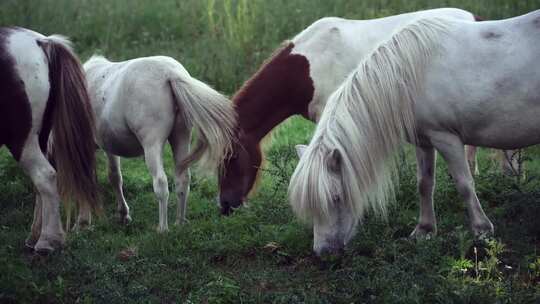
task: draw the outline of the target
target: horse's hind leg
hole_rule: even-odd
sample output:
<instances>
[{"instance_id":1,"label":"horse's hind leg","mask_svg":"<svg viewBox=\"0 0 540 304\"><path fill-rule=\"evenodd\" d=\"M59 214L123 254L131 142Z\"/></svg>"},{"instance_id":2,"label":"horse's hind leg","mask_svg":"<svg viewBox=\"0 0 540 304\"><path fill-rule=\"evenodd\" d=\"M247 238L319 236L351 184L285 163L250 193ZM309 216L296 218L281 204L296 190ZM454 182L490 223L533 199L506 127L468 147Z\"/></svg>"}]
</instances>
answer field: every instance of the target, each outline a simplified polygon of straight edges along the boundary
<instances>
[{"instance_id":1,"label":"horse's hind leg","mask_svg":"<svg viewBox=\"0 0 540 304\"><path fill-rule=\"evenodd\" d=\"M433 191L435 184L435 174L436 155L434 147L416 147L417 167L417 177L418 189L420 196L420 210L419 221L411 236L417 238L428 237L432 234L436 234L437 230L436 225L436 219L433 204Z\"/></svg>"},{"instance_id":2,"label":"horse's hind leg","mask_svg":"<svg viewBox=\"0 0 540 304\"><path fill-rule=\"evenodd\" d=\"M175 189L177 197L177 213L175 223L177 225L186 222L186 214L187 200L189 196L191 173L189 168L182 168L181 165L182 160L188 156L190 148L191 134L191 126L187 126L182 122L176 122L169 139L172 148L175 165Z\"/></svg>"},{"instance_id":3,"label":"horse's hind leg","mask_svg":"<svg viewBox=\"0 0 540 304\"><path fill-rule=\"evenodd\" d=\"M164 232L168 230L167 209L169 193L168 188L167 178L163 168L163 142L159 142L148 146L143 145L144 149L145 159L148 168L153 179L153 188L159 204L159 221L158 232Z\"/></svg>"},{"instance_id":4,"label":"horse's hind leg","mask_svg":"<svg viewBox=\"0 0 540 304\"><path fill-rule=\"evenodd\" d=\"M522 174L522 168L520 168L519 159L520 150L499 150L498 152L500 155L500 163L503 174L510 176L516 176Z\"/></svg>"},{"instance_id":5,"label":"horse's hind leg","mask_svg":"<svg viewBox=\"0 0 540 304\"><path fill-rule=\"evenodd\" d=\"M120 222L126 224L130 222L131 218L129 212L129 207L125 199L122 187L123 183L122 175L121 170L120 157L107 153L106 154L108 158L109 170L109 181L112 186L115 193L117 204L117 210Z\"/></svg>"},{"instance_id":6,"label":"horse's hind leg","mask_svg":"<svg viewBox=\"0 0 540 304\"><path fill-rule=\"evenodd\" d=\"M463 144L459 138L455 136L446 134L432 137L432 142L447 162L449 171L455 182L458 191L466 203L470 219L473 232L476 237L484 237L493 234L493 225L485 214L480 204L475 192L474 181L469 169L465 156Z\"/></svg>"},{"instance_id":7,"label":"horse's hind leg","mask_svg":"<svg viewBox=\"0 0 540 304\"><path fill-rule=\"evenodd\" d=\"M40 196L39 193L36 193L35 203L33 217L33 221L32 223L30 236L26 239L25 244L26 247L33 249L39 238L41 232L42 222L42 201Z\"/></svg>"},{"instance_id":8,"label":"horse's hind leg","mask_svg":"<svg viewBox=\"0 0 540 304\"><path fill-rule=\"evenodd\" d=\"M39 209L35 210L34 216L41 216L41 229L39 237L34 247L36 251L50 252L56 247L63 245L65 237L60 218L59 204L60 200L57 188L56 172L41 152L38 141L37 136L33 138L29 138L26 146L22 153L20 160L21 167L31 179L41 199L41 213ZM35 219L33 224L36 224L35 229L37 229L39 223L39 219Z\"/></svg>"},{"instance_id":9,"label":"horse's hind leg","mask_svg":"<svg viewBox=\"0 0 540 304\"><path fill-rule=\"evenodd\" d=\"M475 146L470 146L468 145L465 147L467 159L471 173L474 175L479 175L479 170L477 160L477 147Z\"/></svg>"}]
</instances>

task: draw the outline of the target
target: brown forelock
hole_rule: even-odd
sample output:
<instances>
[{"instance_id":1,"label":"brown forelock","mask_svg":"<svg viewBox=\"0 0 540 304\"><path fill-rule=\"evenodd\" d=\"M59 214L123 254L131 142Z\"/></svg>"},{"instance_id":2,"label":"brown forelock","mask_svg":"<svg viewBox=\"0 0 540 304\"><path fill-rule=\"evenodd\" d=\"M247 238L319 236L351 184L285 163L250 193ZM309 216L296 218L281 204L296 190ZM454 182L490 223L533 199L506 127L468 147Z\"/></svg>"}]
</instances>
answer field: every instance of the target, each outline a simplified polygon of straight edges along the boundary
<instances>
[{"instance_id":1,"label":"brown forelock","mask_svg":"<svg viewBox=\"0 0 540 304\"><path fill-rule=\"evenodd\" d=\"M264 159L259 145L261 140L277 125L292 115L302 115L308 118L308 106L314 95L314 85L310 75L310 67L309 62L305 56L298 54L290 54L295 44L289 41L285 41L280 48L275 51L269 59L265 61L261 67L241 88L233 97L238 115L238 135L240 146L256 145L256 149L246 149L260 154L254 158ZM256 178L259 174L260 163L251 165L256 167L257 172L248 191L252 190Z\"/></svg>"},{"instance_id":2,"label":"brown forelock","mask_svg":"<svg viewBox=\"0 0 540 304\"><path fill-rule=\"evenodd\" d=\"M31 107L25 91L25 85L18 75L15 69L15 60L9 52L7 48L7 42L9 35L18 29L15 28L0 28L0 146L6 145L16 160L19 160L23 149L24 143L31 129L32 120Z\"/></svg>"},{"instance_id":3,"label":"brown forelock","mask_svg":"<svg viewBox=\"0 0 540 304\"><path fill-rule=\"evenodd\" d=\"M37 42L42 48L47 56L49 63L49 76L51 84L49 100L54 107L49 118L52 118L53 138L52 154L55 161L58 173L58 183L61 194L65 203L71 199L80 204L86 204L96 211L100 211L101 207L97 189L97 184L95 155L94 118L87 89L86 79L80 61L68 48L60 43L50 40L41 40ZM43 124L50 126L50 122Z\"/></svg>"}]
</instances>

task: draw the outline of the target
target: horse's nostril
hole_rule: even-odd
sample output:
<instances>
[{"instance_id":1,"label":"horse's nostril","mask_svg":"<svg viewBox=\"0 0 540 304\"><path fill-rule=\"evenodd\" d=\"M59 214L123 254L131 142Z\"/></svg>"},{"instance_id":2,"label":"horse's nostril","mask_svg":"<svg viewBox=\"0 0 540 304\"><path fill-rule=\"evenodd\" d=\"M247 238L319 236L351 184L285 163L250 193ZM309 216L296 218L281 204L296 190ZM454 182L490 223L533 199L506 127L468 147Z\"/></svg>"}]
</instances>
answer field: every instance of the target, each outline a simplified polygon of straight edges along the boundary
<instances>
[{"instance_id":1,"label":"horse's nostril","mask_svg":"<svg viewBox=\"0 0 540 304\"><path fill-rule=\"evenodd\" d=\"M238 202L231 203L230 206L235 209L236 209L242 206L242 201L236 201Z\"/></svg>"},{"instance_id":2,"label":"horse's nostril","mask_svg":"<svg viewBox=\"0 0 540 304\"><path fill-rule=\"evenodd\" d=\"M227 216L231 214L232 213L232 209L229 203L227 202L221 202L221 206L220 211L221 215Z\"/></svg>"}]
</instances>

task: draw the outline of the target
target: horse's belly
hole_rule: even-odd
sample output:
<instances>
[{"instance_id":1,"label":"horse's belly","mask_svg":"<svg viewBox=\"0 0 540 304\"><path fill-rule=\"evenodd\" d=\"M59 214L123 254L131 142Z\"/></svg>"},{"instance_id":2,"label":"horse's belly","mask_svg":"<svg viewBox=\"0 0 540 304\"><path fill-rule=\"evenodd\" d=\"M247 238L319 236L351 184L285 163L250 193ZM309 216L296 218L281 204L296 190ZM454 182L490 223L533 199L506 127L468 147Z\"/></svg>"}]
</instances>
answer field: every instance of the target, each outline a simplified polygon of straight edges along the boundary
<instances>
[{"instance_id":1,"label":"horse's belly","mask_svg":"<svg viewBox=\"0 0 540 304\"><path fill-rule=\"evenodd\" d=\"M123 128L116 128L105 124L98 127L98 143L102 149L109 153L123 157L136 157L142 155L144 151L138 139L130 130Z\"/></svg>"},{"instance_id":2,"label":"horse's belly","mask_svg":"<svg viewBox=\"0 0 540 304\"><path fill-rule=\"evenodd\" d=\"M526 115L522 115L523 122L514 121L510 123L502 122L499 125L495 124L470 132L462 137L465 144L501 149L515 149L522 148L540 143L540 123L534 123L534 120L527 119Z\"/></svg>"}]
</instances>

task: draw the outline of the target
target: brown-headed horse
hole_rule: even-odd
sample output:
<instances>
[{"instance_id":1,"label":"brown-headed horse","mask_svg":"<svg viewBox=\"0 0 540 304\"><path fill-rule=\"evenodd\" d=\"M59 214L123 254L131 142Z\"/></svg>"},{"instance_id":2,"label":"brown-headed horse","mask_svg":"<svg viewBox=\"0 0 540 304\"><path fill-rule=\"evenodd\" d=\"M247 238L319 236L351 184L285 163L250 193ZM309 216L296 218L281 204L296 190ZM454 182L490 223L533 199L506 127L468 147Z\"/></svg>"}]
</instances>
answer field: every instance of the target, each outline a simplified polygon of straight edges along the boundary
<instances>
[{"instance_id":1,"label":"brown-headed horse","mask_svg":"<svg viewBox=\"0 0 540 304\"><path fill-rule=\"evenodd\" d=\"M69 41L64 37L55 35L47 37L35 32L21 28L0 28L0 146L6 145L10 152L33 182L36 190L36 201L31 233L26 242L27 246L39 252L49 252L64 243L65 236L61 223L59 205L61 195L65 202L75 200L82 206L97 209L97 183L95 171L94 121L86 88L86 82L81 64L71 49ZM56 170L46 158L48 138L51 132L55 147L51 154L56 166Z\"/></svg>"}]
</instances>

